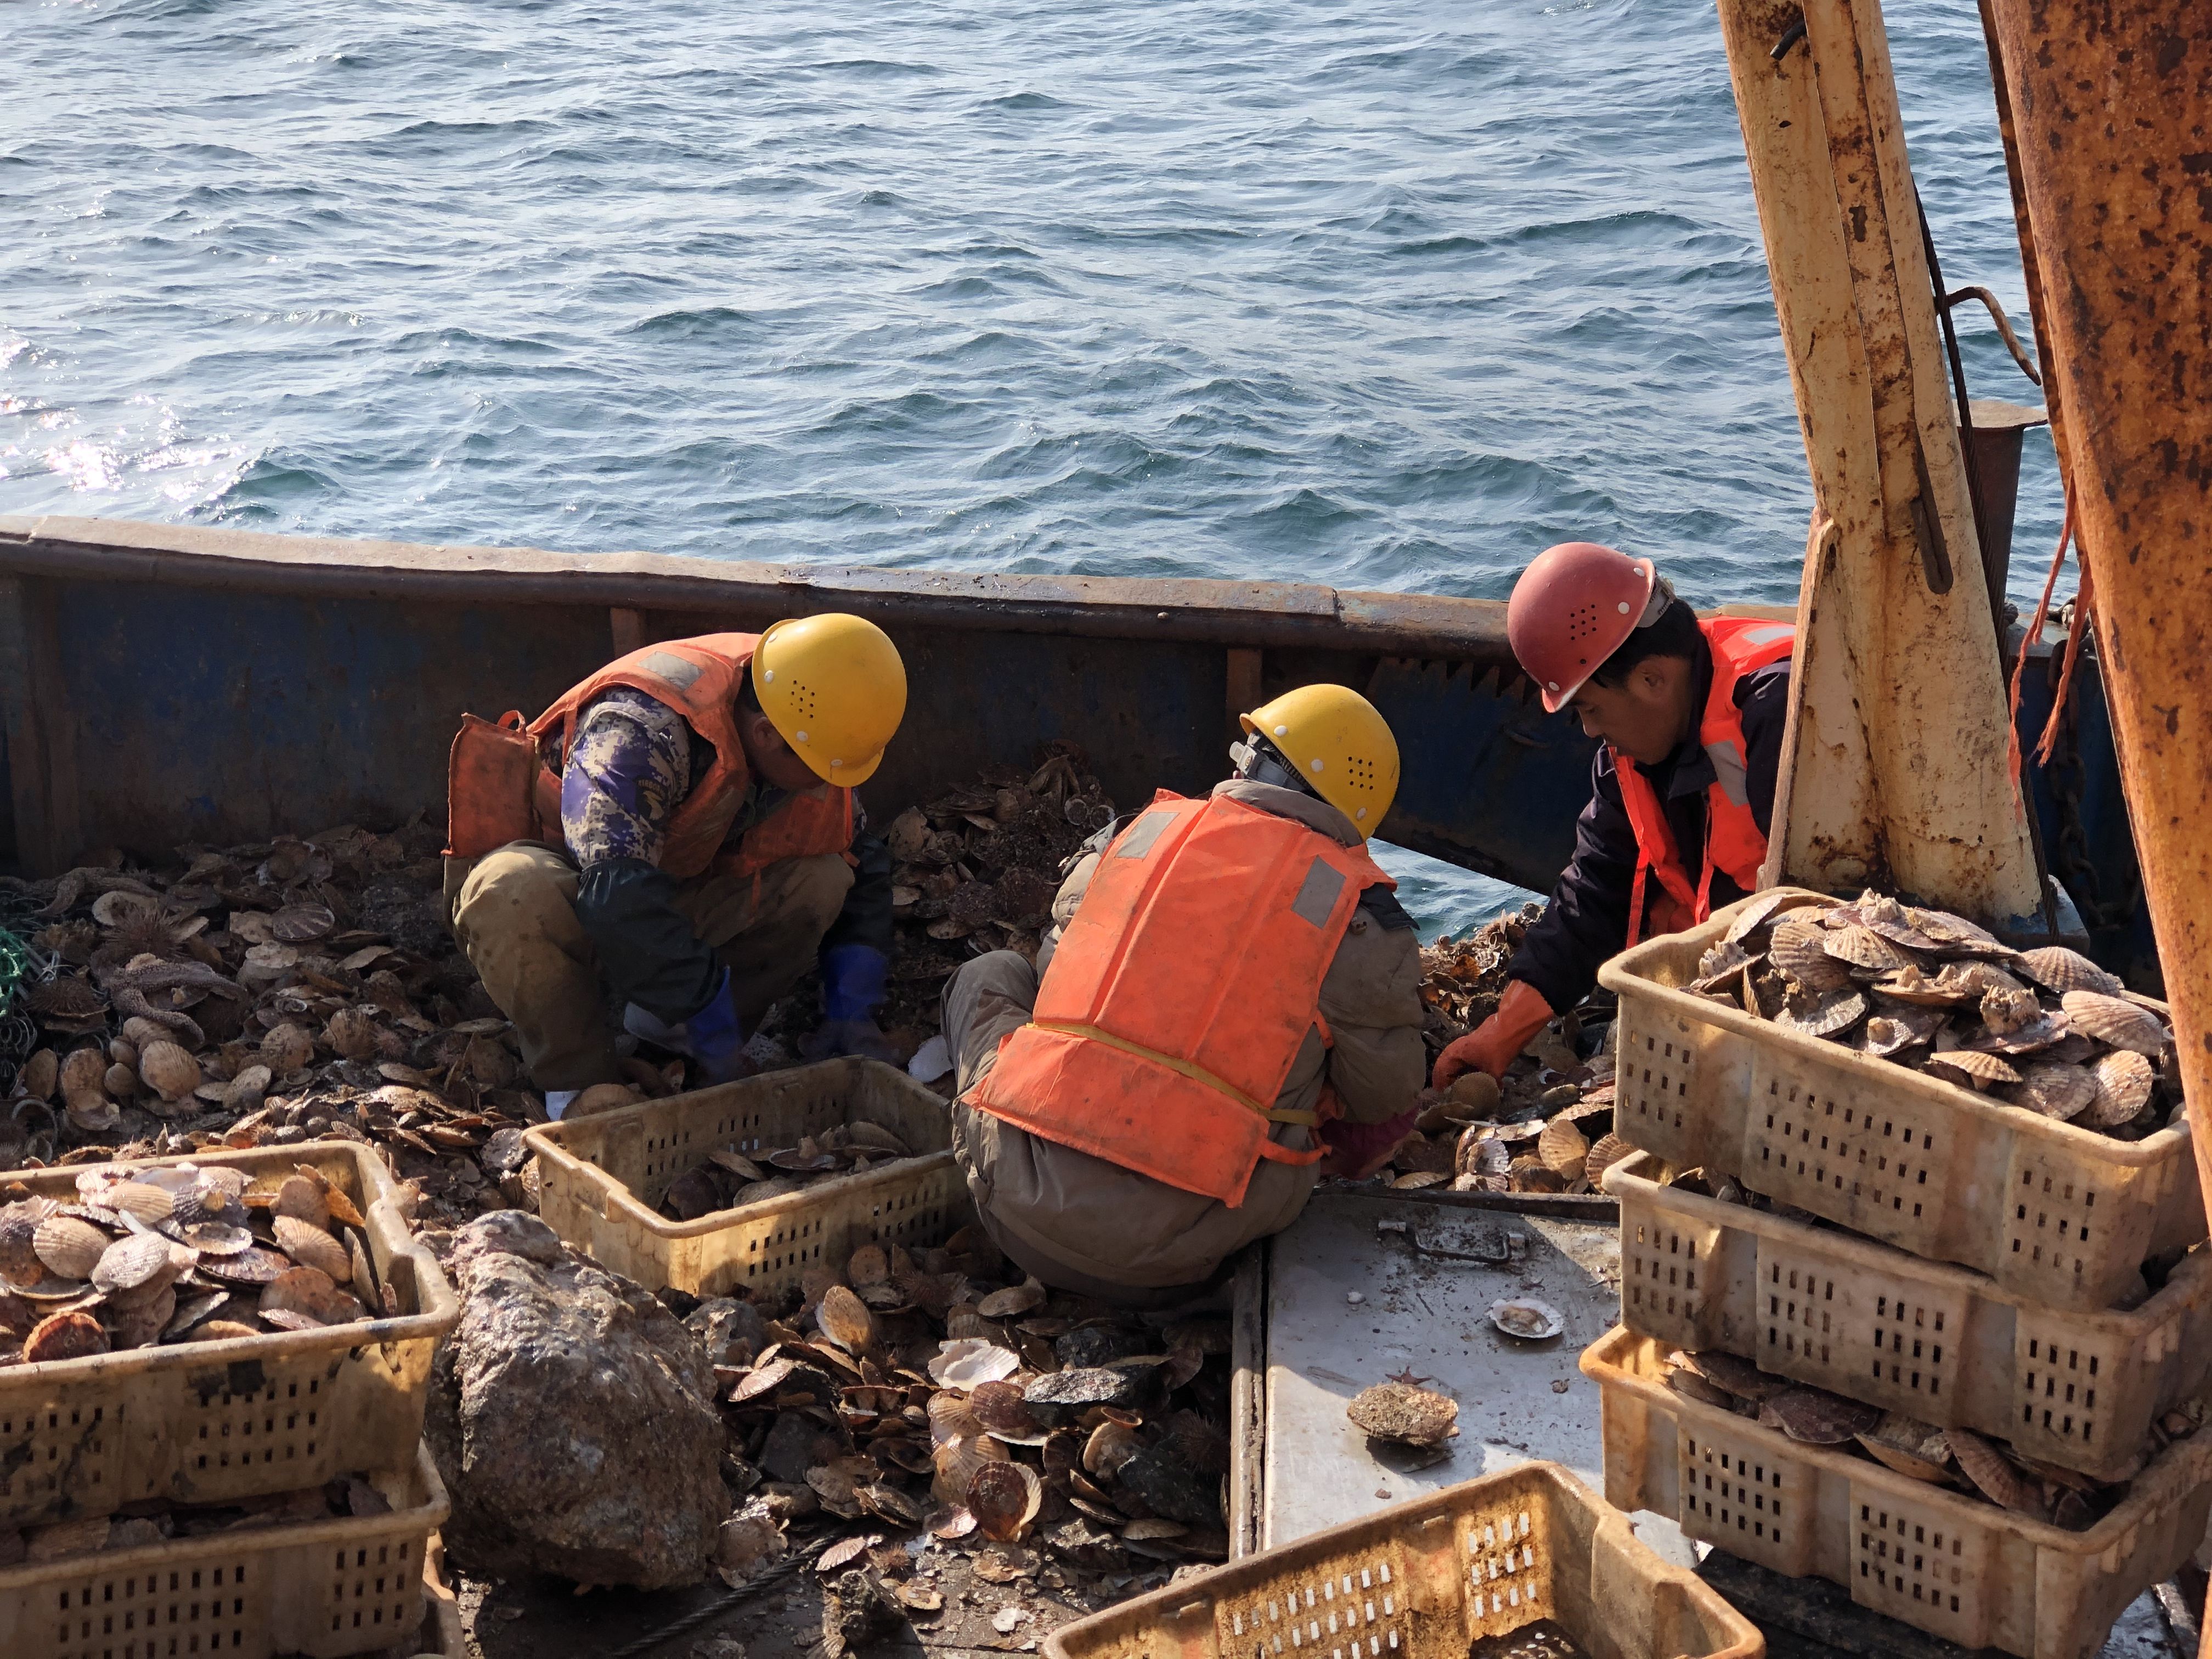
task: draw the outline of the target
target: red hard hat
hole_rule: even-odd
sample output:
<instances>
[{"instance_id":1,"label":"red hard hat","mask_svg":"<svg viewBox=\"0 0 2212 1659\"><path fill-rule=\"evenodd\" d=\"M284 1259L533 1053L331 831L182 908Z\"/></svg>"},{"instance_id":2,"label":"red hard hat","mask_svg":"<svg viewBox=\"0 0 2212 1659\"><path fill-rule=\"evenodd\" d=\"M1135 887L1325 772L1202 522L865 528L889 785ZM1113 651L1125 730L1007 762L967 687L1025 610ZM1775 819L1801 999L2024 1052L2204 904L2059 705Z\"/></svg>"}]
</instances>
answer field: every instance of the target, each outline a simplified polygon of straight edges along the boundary
<instances>
[{"instance_id":1,"label":"red hard hat","mask_svg":"<svg viewBox=\"0 0 2212 1659\"><path fill-rule=\"evenodd\" d=\"M1557 712L1628 638L1641 621L1656 579L1655 565L1599 544L1573 541L1547 548L1521 574L1509 603L1507 623L1510 645L1521 665L1538 684L1547 712Z\"/></svg>"}]
</instances>

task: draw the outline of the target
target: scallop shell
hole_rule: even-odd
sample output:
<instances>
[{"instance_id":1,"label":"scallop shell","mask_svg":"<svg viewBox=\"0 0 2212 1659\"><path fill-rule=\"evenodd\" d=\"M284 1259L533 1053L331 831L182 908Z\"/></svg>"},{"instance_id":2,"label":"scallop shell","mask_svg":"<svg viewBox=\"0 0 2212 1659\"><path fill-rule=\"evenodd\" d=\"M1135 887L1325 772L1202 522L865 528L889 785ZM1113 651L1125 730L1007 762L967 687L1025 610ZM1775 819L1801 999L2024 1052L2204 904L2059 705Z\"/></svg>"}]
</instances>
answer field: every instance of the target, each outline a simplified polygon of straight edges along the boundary
<instances>
[{"instance_id":1,"label":"scallop shell","mask_svg":"<svg viewBox=\"0 0 2212 1659\"><path fill-rule=\"evenodd\" d=\"M1863 1052L1875 1057L1887 1057L1911 1047L1933 1041L1946 1022L1942 1011L1906 1006L1891 1007L1870 1015L1856 1044Z\"/></svg>"},{"instance_id":2,"label":"scallop shell","mask_svg":"<svg viewBox=\"0 0 2212 1659\"><path fill-rule=\"evenodd\" d=\"M1007 1461L1011 1455L1003 1443L983 1433L948 1442L938 1447L933 1459L936 1472L931 1490L942 1502L964 1504L970 1484L986 1463Z\"/></svg>"},{"instance_id":3,"label":"scallop shell","mask_svg":"<svg viewBox=\"0 0 2212 1659\"><path fill-rule=\"evenodd\" d=\"M278 1247L297 1264L319 1270L337 1285L349 1283L351 1273L351 1255L343 1244L323 1229L294 1217L280 1215L274 1218L273 1226Z\"/></svg>"},{"instance_id":4,"label":"scallop shell","mask_svg":"<svg viewBox=\"0 0 2212 1659\"><path fill-rule=\"evenodd\" d=\"M2096 1075L2086 1067L2052 1060L2030 1061L2022 1071L2022 1079L2012 1096L2014 1103L2062 1121L2076 1118L2096 1100L2099 1092Z\"/></svg>"},{"instance_id":5,"label":"scallop shell","mask_svg":"<svg viewBox=\"0 0 2212 1659\"><path fill-rule=\"evenodd\" d=\"M295 1174L285 1179L276 1191L271 1210L276 1217L295 1218L319 1230L328 1227L331 1212L319 1184L305 1174Z\"/></svg>"},{"instance_id":6,"label":"scallop shell","mask_svg":"<svg viewBox=\"0 0 2212 1659\"><path fill-rule=\"evenodd\" d=\"M2115 1048L2155 1058L2163 1051L2170 1037L2166 1027L2152 1012L2122 999L2091 991L2074 990L2063 994L2062 1005L2069 1024L2082 1034Z\"/></svg>"},{"instance_id":7,"label":"scallop shell","mask_svg":"<svg viewBox=\"0 0 2212 1659\"><path fill-rule=\"evenodd\" d=\"M318 903L304 902L283 906L269 918L268 930L271 939L289 945L307 943L328 935L336 927L336 918L329 907Z\"/></svg>"},{"instance_id":8,"label":"scallop shell","mask_svg":"<svg viewBox=\"0 0 2212 1659\"><path fill-rule=\"evenodd\" d=\"M202 1083L201 1067L188 1050L175 1042L156 1042L148 1046L138 1056L137 1076L166 1102L178 1101L192 1093Z\"/></svg>"},{"instance_id":9,"label":"scallop shell","mask_svg":"<svg viewBox=\"0 0 2212 1659\"><path fill-rule=\"evenodd\" d=\"M876 1322L866 1305L849 1287L837 1283L828 1287L815 1311L816 1322L825 1337L849 1353L860 1353L872 1346L876 1337Z\"/></svg>"},{"instance_id":10,"label":"scallop shell","mask_svg":"<svg viewBox=\"0 0 2212 1659\"><path fill-rule=\"evenodd\" d=\"M1564 1316L1555 1306L1531 1297L1501 1298L1490 1305L1486 1314L1494 1326L1506 1334L1524 1340L1541 1340L1558 1335L1565 1328Z\"/></svg>"},{"instance_id":11,"label":"scallop shell","mask_svg":"<svg viewBox=\"0 0 2212 1659\"><path fill-rule=\"evenodd\" d=\"M2012 1511L2039 1516L2044 1512L2039 1492L1990 1442L1964 1428L1953 1428L1945 1434L1950 1450L1970 1481L1990 1500Z\"/></svg>"},{"instance_id":12,"label":"scallop shell","mask_svg":"<svg viewBox=\"0 0 2212 1659\"><path fill-rule=\"evenodd\" d=\"M940 1446L962 1439L974 1438L987 1432L986 1426L964 1396L951 1390L932 1395L926 1409L933 1443Z\"/></svg>"},{"instance_id":13,"label":"scallop shell","mask_svg":"<svg viewBox=\"0 0 2212 1659\"><path fill-rule=\"evenodd\" d=\"M171 1278L170 1241L156 1232L130 1236L110 1244L90 1271L90 1281L101 1291L112 1293L137 1290L167 1273Z\"/></svg>"},{"instance_id":14,"label":"scallop shell","mask_svg":"<svg viewBox=\"0 0 2212 1659\"><path fill-rule=\"evenodd\" d=\"M1877 982L1874 988L1878 995L1906 1006L1932 1009L1948 1009L1974 1000L1977 994L1954 981L1947 981L1942 974L1930 977L1916 966L1908 966Z\"/></svg>"},{"instance_id":15,"label":"scallop shell","mask_svg":"<svg viewBox=\"0 0 2212 1659\"><path fill-rule=\"evenodd\" d=\"M284 1308L265 1308L258 1310L257 1316L265 1323L281 1331L297 1331L325 1328L326 1322L295 1310Z\"/></svg>"},{"instance_id":16,"label":"scallop shell","mask_svg":"<svg viewBox=\"0 0 2212 1659\"><path fill-rule=\"evenodd\" d=\"M302 1313L325 1324L346 1323L366 1317L366 1308L317 1268L304 1266L289 1269L265 1284L258 1307L264 1317L271 1311Z\"/></svg>"},{"instance_id":17,"label":"scallop shell","mask_svg":"<svg viewBox=\"0 0 2212 1659\"><path fill-rule=\"evenodd\" d=\"M1852 1028L1869 1012L1866 999L1856 991L1832 991L1816 997L1807 1008L1800 1009L1794 1000L1774 1015L1773 1023L1783 1029L1818 1038L1837 1036Z\"/></svg>"},{"instance_id":18,"label":"scallop shell","mask_svg":"<svg viewBox=\"0 0 2212 1659\"><path fill-rule=\"evenodd\" d=\"M1724 937L1725 942L1739 942L1767 923L1787 908L1802 906L1811 908L1827 906L1832 902L1823 898L1808 899L1806 896L1777 888L1749 902L1730 925Z\"/></svg>"},{"instance_id":19,"label":"scallop shell","mask_svg":"<svg viewBox=\"0 0 2212 1659\"><path fill-rule=\"evenodd\" d=\"M1538 1154L1546 1167L1570 1182L1584 1176L1590 1143L1571 1121L1556 1117L1546 1125L1538 1140Z\"/></svg>"},{"instance_id":20,"label":"scallop shell","mask_svg":"<svg viewBox=\"0 0 2212 1659\"><path fill-rule=\"evenodd\" d=\"M1791 920L1776 924L1769 952L1770 962L1799 985L1814 991L1833 991L1845 989L1850 983L1850 968L1844 962L1829 955L1825 947L1828 933L1816 924Z\"/></svg>"},{"instance_id":21,"label":"scallop shell","mask_svg":"<svg viewBox=\"0 0 2212 1659\"><path fill-rule=\"evenodd\" d=\"M1736 1397L1721 1389L1688 1365L1678 1363L1670 1366L1665 1380L1671 1389L1705 1404L1723 1410L1734 1411L1736 1405ZM1685 1357L1679 1354L1674 1357L1678 1362Z\"/></svg>"},{"instance_id":22,"label":"scallop shell","mask_svg":"<svg viewBox=\"0 0 2212 1659\"><path fill-rule=\"evenodd\" d=\"M158 1187L142 1182L125 1181L111 1188L107 1200L112 1207L150 1225L168 1218L173 1207L173 1194Z\"/></svg>"},{"instance_id":23,"label":"scallop shell","mask_svg":"<svg viewBox=\"0 0 2212 1659\"><path fill-rule=\"evenodd\" d=\"M2116 1127L2132 1120L2149 1100L2156 1077L2150 1061L2139 1053L2121 1048L2101 1054L2090 1065L2089 1074L2096 1087L2095 1097L2081 1120L2088 1126L2102 1128Z\"/></svg>"},{"instance_id":24,"label":"scallop shell","mask_svg":"<svg viewBox=\"0 0 2212 1659\"><path fill-rule=\"evenodd\" d=\"M1904 951L1865 925L1851 924L1825 932L1821 945L1827 955L1867 974L1883 975L1910 963L1912 960Z\"/></svg>"},{"instance_id":25,"label":"scallop shell","mask_svg":"<svg viewBox=\"0 0 2212 1659\"><path fill-rule=\"evenodd\" d=\"M179 1241L201 1252L204 1256L220 1257L234 1256L253 1247L254 1235L244 1225L224 1221L202 1220L162 1229Z\"/></svg>"},{"instance_id":26,"label":"scallop shell","mask_svg":"<svg viewBox=\"0 0 2212 1659\"><path fill-rule=\"evenodd\" d=\"M1793 1386L1786 1378L1764 1371L1751 1361L1717 1349L1679 1354L1677 1362L1686 1365L1735 1398L1759 1402Z\"/></svg>"},{"instance_id":27,"label":"scallop shell","mask_svg":"<svg viewBox=\"0 0 2212 1659\"><path fill-rule=\"evenodd\" d=\"M984 1317L993 1319L1013 1318L1030 1313L1042 1304L1047 1297L1044 1287L1032 1277L1022 1285L993 1292L984 1297L978 1305L978 1310Z\"/></svg>"},{"instance_id":28,"label":"scallop shell","mask_svg":"<svg viewBox=\"0 0 2212 1659\"><path fill-rule=\"evenodd\" d=\"M89 1223L72 1217L53 1214L37 1224L33 1246L40 1261L50 1271L67 1280L86 1280L110 1244L108 1235Z\"/></svg>"},{"instance_id":29,"label":"scallop shell","mask_svg":"<svg viewBox=\"0 0 2212 1659\"><path fill-rule=\"evenodd\" d=\"M1698 965L1698 983L1702 983L1738 970L1753 957L1739 942L1725 940L1709 948L1700 956Z\"/></svg>"},{"instance_id":30,"label":"scallop shell","mask_svg":"<svg viewBox=\"0 0 2212 1659\"><path fill-rule=\"evenodd\" d=\"M255 1246L241 1249L228 1254L217 1254L202 1245L204 1253L198 1267L202 1273L216 1279L239 1284L268 1284L293 1267L288 1259L276 1252Z\"/></svg>"},{"instance_id":31,"label":"scallop shell","mask_svg":"<svg viewBox=\"0 0 2212 1659\"><path fill-rule=\"evenodd\" d=\"M1143 1443L1133 1426L1109 1419L1100 1423L1091 1432L1084 1447L1081 1459L1083 1469L1095 1477L1107 1480L1117 1475L1121 1468L1145 1449Z\"/></svg>"},{"instance_id":32,"label":"scallop shell","mask_svg":"<svg viewBox=\"0 0 2212 1659\"><path fill-rule=\"evenodd\" d=\"M175 1340L217 1313L230 1299L228 1292L214 1291L196 1294L181 1302L163 1333L164 1340Z\"/></svg>"},{"instance_id":33,"label":"scallop shell","mask_svg":"<svg viewBox=\"0 0 2212 1659\"><path fill-rule=\"evenodd\" d=\"M149 1346L158 1341L175 1313L178 1297L173 1285L164 1284L149 1294L134 1297L128 1303L111 1302L109 1333L114 1347L121 1350Z\"/></svg>"},{"instance_id":34,"label":"scallop shell","mask_svg":"<svg viewBox=\"0 0 2212 1659\"><path fill-rule=\"evenodd\" d=\"M2033 993L2025 988L1992 988L1984 993L1978 1006L1984 1025L1992 1034L2009 1034L2045 1018L2045 1012Z\"/></svg>"},{"instance_id":35,"label":"scallop shell","mask_svg":"<svg viewBox=\"0 0 2212 1659\"><path fill-rule=\"evenodd\" d=\"M2037 981L2055 992L2084 990L2117 998L2125 988L2124 981L2086 957L2063 946L2049 945L2022 952L2017 959L2020 967Z\"/></svg>"},{"instance_id":36,"label":"scallop shell","mask_svg":"<svg viewBox=\"0 0 2212 1659\"><path fill-rule=\"evenodd\" d=\"M97 1319L82 1311L57 1312L40 1321L23 1342L22 1357L25 1363L42 1363L99 1355L111 1351L108 1338Z\"/></svg>"},{"instance_id":37,"label":"scallop shell","mask_svg":"<svg viewBox=\"0 0 2212 1659\"><path fill-rule=\"evenodd\" d=\"M1818 1445L1839 1445L1875 1427L1884 1414L1881 1409L1816 1388L1792 1387L1776 1393L1761 1403L1759 1420L1763 1425L1778 1428L1792 1440Z\"/></svg>"},{"instance_id":38,"label":"scallop shell","mask_svg":"<svg viewBox=\"0 0 2212 1659\"><path fill-rule=\"evenodd\" d=\"M1347 1404L1346 1414L1353 1425L1371 1437L1401 1443L1424 1446L1437 1446L1456 1435L1457 1403L1445 1395L1402 1382L1385 1382L1362 1391Z\"/></svg>"},{"instance_id":39,"label":"scallop shell","mask_svg":"<svg viewBox=\"0 0 2212 1659\"><path fill-rule=\"evenodd\" d=\"M1893 1470L1925 1482L1938 1483L1948 1480L1948 1464L1952 1452L1942 1430L1897 1412L1889 1412L1871 1429L1856 1435L1859 1443L1872 1455Z\"/></svg>"},{"instance_id":40,"label":"scallop shell","mask_svg":"<svg viewBox=\"0 0 2212 1659\"><path fill-rule=\"evenodd\" d=\"M2016 1083L2021 1080L2021 1073L2008 1063L1994 1055L1966 1049L1946 1050L1931 1057L1924 1068L1954 1081L1962 1079L1978 1091L1985 1091L1990 1085ZM1960 1074L1957 1079L1947 1075L1953 1073Z\"/></svg>"},{"instance_id":41,"label":"scallop shell","mask_svg":"<svg viewBox=\"0 0 2212 1659\"><path fill-rule=\"evenodd\" d=\"M982 1382L1004 1380L1021 1367L1019 1355L983 1337L947 1340L940 1343L939 1353L929 1361L927 1370L932 1379L943 1388L971 1389Z\"/></svg>"},{"instance_id":42,"label":"scallop shell","mask_svg":"<svg viewBox=\"0 0 2212 1659\"><path fill-rule=\"evenodd\" d=\"M1043 1494L1042 1482L1036 1471L1026 1465L1010 1462L990 1462L976 1472L970 1481L964 1500L985 1534L994 1541L1007 1542L1017 1539L1040 1512Z\"/></svg>"},{"instance_id":43,"label":"scallop shell","mask_svg":"<svg viewBox=\"0 0 2212 1659\"><path fill-rule=\"evenodd\" d=\"M34 1202L14 1205L0 1210L0 1276L17 1285L34 1284L46 1275L46 1269L35 1249L35 1231L44 1212Z\"/></svg>"},{"instance_id":44,"label":"scallop shell","mask_svg":"<svg viewBox=\"0 0 2212 1659\"><path fill-rule=\"evenodd\" d=\"M1590 1145L1585 1161L1585 1174L1593 1179L1613 1164L1634 1154L1637 1150L1615 1133L1609 1132Z\"/></svg>"}]
</instances>

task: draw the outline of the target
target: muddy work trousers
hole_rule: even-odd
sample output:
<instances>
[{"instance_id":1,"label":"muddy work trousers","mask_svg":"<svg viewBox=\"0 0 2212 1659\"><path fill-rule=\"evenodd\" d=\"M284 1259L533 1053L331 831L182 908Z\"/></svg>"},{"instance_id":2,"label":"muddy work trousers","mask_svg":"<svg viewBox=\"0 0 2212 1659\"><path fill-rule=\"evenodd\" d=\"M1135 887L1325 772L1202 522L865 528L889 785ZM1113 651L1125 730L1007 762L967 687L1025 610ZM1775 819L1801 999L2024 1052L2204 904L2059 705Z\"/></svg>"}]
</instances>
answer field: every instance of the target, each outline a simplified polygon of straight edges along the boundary
<instances>
[{"instance_id":1,"label":"muddy work trousers","mask_svg":"<svg viewBox=\"0 0 2212 1659\"><path fill-rule=\"evenodd\" d=\"M573 1090L620 1079L594 949L574 911L579 869L565 854L536 842L514 842L471 861L447 860L446 893L453 931L489 996L515 1026L525 1067L539 1090ZM731 971L735 1010L750 1032L771 1004L815 965L818 943L838 916L854 878L844 859L834 854L786 860L752 877L702 876L680 883L678 906L700 939L713 946Z\"/></svg>"}]
</instances>

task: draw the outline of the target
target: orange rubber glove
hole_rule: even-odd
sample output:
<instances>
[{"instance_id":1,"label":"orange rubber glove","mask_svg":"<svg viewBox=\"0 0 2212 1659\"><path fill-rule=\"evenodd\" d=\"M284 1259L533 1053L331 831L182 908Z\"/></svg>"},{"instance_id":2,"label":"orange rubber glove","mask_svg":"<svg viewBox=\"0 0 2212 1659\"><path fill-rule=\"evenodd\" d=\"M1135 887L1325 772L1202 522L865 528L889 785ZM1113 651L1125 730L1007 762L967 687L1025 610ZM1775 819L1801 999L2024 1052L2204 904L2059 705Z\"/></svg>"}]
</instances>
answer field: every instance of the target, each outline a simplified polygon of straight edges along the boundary
<instances>
[{"instance_id":1,"label":"orange rubber glove","mask_svg":"<svg viewBox=\"0 0 2212 1659\"><path fill-rule=\"evenodd\" d=\"M1480 1069L1497 1079L1555 1014L1545 998L1525 981L1510 981L1495 1013L1471 1032L1448 1045L1438 1056L1432 1073L1432 1087L1446 1090L1467 1071Z\"/></svg>"}]
</instances>

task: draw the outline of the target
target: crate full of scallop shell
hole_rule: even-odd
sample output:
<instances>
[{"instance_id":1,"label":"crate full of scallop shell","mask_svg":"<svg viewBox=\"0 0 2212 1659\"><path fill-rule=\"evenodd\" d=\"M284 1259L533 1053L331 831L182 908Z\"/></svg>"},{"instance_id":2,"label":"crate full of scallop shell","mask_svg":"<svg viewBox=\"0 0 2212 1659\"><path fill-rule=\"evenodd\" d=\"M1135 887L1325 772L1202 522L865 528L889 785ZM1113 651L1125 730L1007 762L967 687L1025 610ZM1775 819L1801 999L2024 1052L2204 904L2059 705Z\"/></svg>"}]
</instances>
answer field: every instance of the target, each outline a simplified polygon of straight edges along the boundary
<instances>
[{"instance_id":1,"label":"crate full of scallop shell","mask_svg":"<svg viewBox=\"0 0 2212 1659\"><path fill-rule=\"evenodd\" d=\"M1990 1647L2027 1659L2090 1659L2127 1603L2186 1563L2202 1541L2212 1500L2212 1443L2201 1400L2170 1415L2155 1455L2125 1481L2087 1481L1966 1429L1942 1431L1814 1388L1768 1389L1752 1365L1736 1370L1668 1351L1671 1346L1617 1327L1582 1354L1579 1367L1600 1389L1605 1498L1619 1510L1650 1510L1674 1519L1687 1535L1787 1577L1816 1576L1847 1588L1854 1603L1977 1651Z\"/></svg>"},{"instance_id":2,"label":"crate full of scallop shell","mask_svg":"<svg viewBox=\"0 0 2212 1659\"><path fill-rule=\"evenodd\" d=\"M0 1530L100 1516L134 1504L255 1498L370 1471L410 1468L421 1433L434 1349L458 1319L459 1304L432 1256L410 1238L388 1173L372 1151L348 1141L0 1174L0 1343L15 1351L0 1368Z\"/></svg>"},{"instance_id":3,"label":"crate full of scallop shell","mask_svg":"<svg viewBox=\"0 0 2212 1659\"><path fill-rule=\"evenodd\" d=\"M1614 1133L1674 1166L1736 1179L1747 1190L1923 1257L1979 1270L2016 1295L2074 1310L2112 1308L2137 1286L2142 1263L2203 1240L2208 1229L2173 1065L2172 1030L2162 1005L2134 995L2094 963L2059 946L2015 951L1968 921L1869 893L1852 903L1779 888L1729 906L1698 928L1653 939L1606 963L1600 980L1619 997Z\"/></svg>"},{"instance_id":4,"label":"crate full of scallop shell","mask_svg":"<svg viewBox=\"0 0 2212 1659\"><path fill-rule=\"evenodd\" d=\"M807 1269L836 1266L867 1244L933 1247L973 1218L963 1177L952 1159L948 1111L943 1099L895 1066L848 1057L759 1075L738 1082L534 1127L525 1139L538 1161L541 1216L564 1240L650 1290L668 1286L700 1297L774 1292L799 1283Z\"/></svg>"},{"instance_id":5,"label":"crate full of scallop shell","mask_svg":"<svg viewBox=\"0 0 2212 1659\"><path fill-rule=\"evenodd\" d=\"M2203 1391L2212 1370L2212 1244L2145 1264L2146 1279L2114 1309L2076 1310L2022 1297L1982 1275L1789 1217L1730 1181L1692 1170L1672 1176L1650 1154L1638 1154L1607 1169L1601 1184L1621 1204L1621 1322L1702 1361L1750 1371L1772 1390L1796 1383L1835 1391L1937 1431L1962 1428L2005 1441L2023 1455L2103 1480L2127 1480L2158 1449L2160 1419Z\"/></svg>"}]
</instances>

